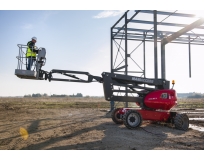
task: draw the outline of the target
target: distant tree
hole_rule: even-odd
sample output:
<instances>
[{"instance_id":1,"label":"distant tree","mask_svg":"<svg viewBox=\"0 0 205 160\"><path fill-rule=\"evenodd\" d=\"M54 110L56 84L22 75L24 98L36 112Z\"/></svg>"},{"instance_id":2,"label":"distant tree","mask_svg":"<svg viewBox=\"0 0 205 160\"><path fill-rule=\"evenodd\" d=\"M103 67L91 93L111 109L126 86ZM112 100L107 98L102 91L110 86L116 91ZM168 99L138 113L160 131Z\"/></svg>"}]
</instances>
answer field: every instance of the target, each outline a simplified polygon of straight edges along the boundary
<instances>
[{"instance_id":1,"label":"distant tree","mask_svg":"<svg viewBox=\"0 0 205 160\"><path fill-rule=\"evenodd\" d=\"M193 94L187 97L188 98L204 98L204 95L199 93L193 93Z\"/></svg>"},{"instance_id":2,"label":"distant tree","mask_svg":"<svg viewBox=\"0 0 205 160\"><path fill-rule=\"evenodd\" d=\"M77 92L76 97L82 97L84 96L80 93L78 93Z\"/></svg>"},{"instance_id":3,"label":"distant tree","mask_svg":"<svg viewBox=\"0 0 205 160\"><path fill-rule=\"evenodd\" d=\"M69 97L82 97L84 96L80 93L75 94L77 95L72 94L74 95L69 95Z\"/></svg>"},{"instance_id":4,"label":"distant tree","mask_svg":"<svg viewBox=\"0 0 205 160\"><path fill-rule=\"evenodd\" d=\"M42 95L45 97L49 96L45 93Z\"/></svg>"},{"instance_id":5,"label":"distant tree","mask_svg":"<svg viewBox=\"0 0 205 160\"><path fill-rule=\"evenodd\" d=\"M31 97L31 95L29 93L28 95L24 95L24 97Z\"/></svg>"},{"instance_id":6,"label":"distant tree","mask_svg":"<svg viewBox=\"0 0 205 160\"><path fill-rule=\"evenodd\" d=\"M53 95L50 96L53 97L66 97L68 96L64 94L60 95L53 94Z\"/></svg>"},{"instance_id":7,"label":"distant tree","mask_svg":"<svg viewBox=\"0 0 205 160\"><path fill-rule=\"evenodd\" d=\"M35 94L32 94L32 97L41 97L41 94L39 93Z\"/></svg>"}]
</instances>

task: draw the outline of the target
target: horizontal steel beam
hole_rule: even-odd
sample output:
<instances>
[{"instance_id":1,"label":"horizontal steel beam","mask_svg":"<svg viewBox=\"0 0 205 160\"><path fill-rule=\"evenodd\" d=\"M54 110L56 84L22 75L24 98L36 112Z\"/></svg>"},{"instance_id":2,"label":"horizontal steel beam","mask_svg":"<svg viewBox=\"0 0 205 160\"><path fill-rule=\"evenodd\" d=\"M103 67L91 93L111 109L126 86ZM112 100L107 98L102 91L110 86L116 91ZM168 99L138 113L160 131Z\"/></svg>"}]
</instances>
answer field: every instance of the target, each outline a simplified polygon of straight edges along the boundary
<instances>
[{"instance_id":1,"label":"horizontal steel beam","mask_svg":"<svg viewBox=\"0 0 205 160\"><path fill-rule=\"evenodd\" d=\"M157 25L163 25L170 26L181 27L185 27L189 25L185 24L181 24L173 23L161 22L157 22ZM130 22L136 23L149 24L155 24L151 21L147 21L139 20L131 20ZM204 26L196 26L198 27L194 27L200 29L204 29Z\"/></svg>"},{"instance_id":2,"label":"horizontal steel beam","mask_svg":"<svg viewBox=\"0 0 205 160\"><path fill-rule=\"evenodd\" d=\"M130 38L135 38L148 39L153 39L153 35L148 35L144 38L144 35L140 35L130 34L127 36ZM194 38L195 42L202 42L203 43L204 42L204 38L200 37L200 40L199 38L196 38L200 36L196 36L192 37L190 35L190 42L193 41ZM189 40L189 36L185 37L180 37L176 40L183 40L181 41L188 40ZM118 34L114 37L121 37L122 39L123 34ZM165 37L166 36L161 37L163 36L158 36L158 38L159 40Z\"/></svg>"},{"instance_id":3,"label":"horizontal steel beam","mask_svg":"<svg viewBox=\"0 0 205 160\"><path fill-rule=\"evenodd\" d=\"M178 13L169 12L157 11L157 14L164 15L178 16L183 17L198 17L196 15L192 14ZM142 10L141 13L149 13L153 14L153 10Z\"/></svg>"},{"instance_id":4,"label":"horizontal steel beam","mask_svg":"<svg viewBox=\"0 0 205 160\"><path fill-rule=\"evenodd\" d=\"M174 40L182 35L187 32L203 24L204 23L204 19L202 18L200 18L200 19L196 21L185 27L177 32L176 32L170 36L166 37L168 38L163 38L162 43L162 45L165 45L170 42Z\"/></svg>"},{"instance_id":5,"label":"horizontal steel beam","mask_svg":"<svg viewBox=\"0 0 205 160\"><path fill-rule=\"evenodd\" d=\"M143 41L144 37L145 36L137 36L129 35L126 37L131 38L141 38ZM153 36L147 36L149 37L145 37L148 39L153 39ZM121 35L117 35L114 37L122 37ZM158 37L159 41L161 38ZM121 38L123 39L125 38Z\"/></svg>"},{"instance_id":6,"label":"horizontal steel beam","mask_svg":"<svg viewBox=\"0 0 205 160\"><path fill-rule=\"evenodd\" d=\"M153 40L147 40L137 39L133 39L129 38L126 40L140 41L153 42ZM170 43L183 44L189 44L190 43L188 43L176 42L171 41L173 42L168 42ZM204 43L191 43L190 44L194 45L204 45ZM115 38L113 39L117 39L121 40L121 38ZM156 41L159 42L161 42L161 40Z\"/></svg>"},{"instance_id":7,"label":"horizontal steel beam","mask_svg":"<svg viewBox=\"0 0 205 160\"><path fill-rule=\"evenodd\" d=\"M189 42L188 36L187 39L183 38L179 38L174 40L174 41L185 42ZM144 39L144 37L142 36L132 36L128 35L127 38L132 38L141 39L142 42ZM204 39L200 40L199 39L195 39L194 42L203 43L204 43ZM146 40L152 40L155 38L151 37L146 37ZM121 35L117 35L114 37L123 37ZM162 38L161 37L157 37L158 40L162 40ZM123 40L125 40L125 38L120 38ZM190 40L191 43L193 40Z\"/></svg>"},{"instance_id":8,"label":"horizontal steel beam","mask_svg":"<svg viewBox=\"0 0 205 160\"><path fill-rule=\"evenodd\" d=\"M153 33L155 31L153 30L140 29L128 28L126 29L129 31L144 32L149 32ZM184 33L183 35L195 36L199 36L204 37L204 34L192 33ZM157 31L160 35L160 32L162 34L163 33L168 34L172 34L176 32L168 31L163 31L159 30ZM118 29L121 27L116 27L113 29Z\"/></svg>"},{"instance_id":9,"label":"horizontal steel beam","mask_svg":"<svg viewBox=\"0 0 205 160\"><path fill-rule=\"evenodd\" d=\"M140 35L141 36L145 34L141 33L130 33L132 32L126 34L131 35ZM120 32L117 34L120 35L120 34L123 35L126 33ZM113 35L118 32L113 32L112 31ZM152 36L152 35L151 34L151 36Z\"/></svg>"},{"instance_id":10,"label":"horizontal steel beam","mask_svg":"<svg viewBox=\"0 0 205 160\"><path fill-rule=\"evenodd\" d=\"M204 43L204 38L202 42L202 40L198 40L194 39L194 40L189 39L191 40L187 39L179 39L181 38L173 40L174 41L185 42L189 42L187 43L191 42Z\"/></svg>"}]
</instances>

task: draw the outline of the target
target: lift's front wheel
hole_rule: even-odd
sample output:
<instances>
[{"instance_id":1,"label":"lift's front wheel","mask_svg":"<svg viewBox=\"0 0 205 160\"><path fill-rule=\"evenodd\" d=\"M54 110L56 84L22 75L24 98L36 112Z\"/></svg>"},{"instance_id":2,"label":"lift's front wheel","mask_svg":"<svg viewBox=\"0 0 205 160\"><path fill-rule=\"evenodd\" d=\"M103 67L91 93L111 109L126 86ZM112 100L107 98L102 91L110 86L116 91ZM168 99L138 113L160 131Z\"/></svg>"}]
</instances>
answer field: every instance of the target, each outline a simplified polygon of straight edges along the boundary
<instances>
[{"instance_id":1,"label":"lift's front wheel","mask_svg":"<svg viewBox=\"0 0 205 160\"><path fill-rule=\"evenodd\" d=\"M174 119L174 124L177 129L184 130L184 131L188 130L189 126L189 119L187 115L185 114L176 114L175 118Z\"/></svg>"},{"instance_id":2,"label":"lift's front wheel","mask_svg":"<svg viewBox=\"0 0 205 160\"><path fill-rule=\"evenodd\" d=\"M120 113L119 112L120 108L118 108L114 110L111 115L113 122L115 122L117 124L122 124L123 122L121 118L120 117Z\"/></svg>"},{"instance_id":3,"label":"lift's front wheel","mask_svg":"<svg viewBox=\"0 0 205 160\"><path fill-rule=\"evenodd\" d=\"M123 122L125 126L129 129L136 129L140 126L142 122L142 118L140 114L137 110L128 110L123 117Z\"/></svg>"}]
</instances>

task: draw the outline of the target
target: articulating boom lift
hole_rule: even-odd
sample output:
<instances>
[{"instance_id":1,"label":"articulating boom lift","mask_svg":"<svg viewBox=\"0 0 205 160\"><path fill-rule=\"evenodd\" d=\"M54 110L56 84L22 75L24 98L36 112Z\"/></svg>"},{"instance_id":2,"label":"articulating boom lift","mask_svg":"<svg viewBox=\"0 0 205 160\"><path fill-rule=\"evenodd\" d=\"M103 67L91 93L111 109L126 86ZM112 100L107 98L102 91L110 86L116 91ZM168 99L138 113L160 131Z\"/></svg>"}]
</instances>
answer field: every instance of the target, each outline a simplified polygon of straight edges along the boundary
<instances>
[{"instance_id":1,"label":"articulating boom lift","mask_svg":"<svg viewBox=\"0 0 205 160\"><path fill-rule=\"evenodd\" d=\"M49 72L42 70L42 68L45 64L46 57L46 52L45 48L40 48L37 59L34 65L35 67L33 71L23 70L22 66L26 60L25 53L22 49L28 47L24 45L18 45L19 49L18 64L17 68L14 74L20 78L28 79L43 80L55 81L78 82L83 83L98 82L103 84L104 94L106 100L109 101L134 102L141 107L136 109L127 107L121 108L117 108L112 111L112 119L116 124L120 124L124 123L125 126L130 129L134 129L138 128L141 124L143 120L147 120L154 121L170 123L174 124L177 129L186 130L189 128L189 120L188 115L170 111L173 107L177 106L177 99L176 92L173 88L174 84L174 81L172 81L173 86L170 89L170 82L165 79L165 58L164 54L165 50L165 44L175 40L178 41L172 43L176 43L180 41L180 39L175 39L185 33L202 24L203 24L203 20L199 20L189 25L177 32L167 37L160 37L161 43L162 63L162 78L160 79L156 76L152 79L148 78L128 75L127 68L127 60L130 56L125 48L125 65L115 69L111 65L111 72L103 72L101 76L94 76L87 72L54 69ZM157 22L156 19L156 14L161 14L168 15L170 12L148 11L136 11L135 15L130 18L132 19L127 19L128 10L111 29L111 40L117 39L120 35L125 35L121 37L127 44L127 40L132 40L133 36L129 37L127 23L132 22L137 22L142 23L142 21L133 20L134 16L141 12L144 13L153 13L154 17L154 31L153 40L155 45L159 38L158 35L159 35L156 29ZM120 28L115 27L123 17L125 20L125 25ZM66 79L54 78L54 74L60 74L69 77ZM174 16L191 16L193 15L178 13ZM119 70L125 68L124 74L119 74L115 72ZM186 43L182 41L185 44L190 44L190 33ZM79 78L79 75L83 75L88 77L85 79ZM145 35L143 32L143 43L147 40ZM125 96L120 95L117 93L125 93ZM156 74L157 67L155 62L155 72ZM117 32L113 32L113 29L117 29ZM119 32L124 29L127 32ZM113 60L111 52L111 64ZM138 96L130 96L130 94L134 94ZM144 23L148 23L148 21L144 21ZM136 38L139 40L139 37L133 37ZM126 88L123 90L119 88ZM140 31L139 29L135 31ZM145 76L145 69L144 74ZM156 50L156 44L155 47Z\"/></svg>"}]
</instances>

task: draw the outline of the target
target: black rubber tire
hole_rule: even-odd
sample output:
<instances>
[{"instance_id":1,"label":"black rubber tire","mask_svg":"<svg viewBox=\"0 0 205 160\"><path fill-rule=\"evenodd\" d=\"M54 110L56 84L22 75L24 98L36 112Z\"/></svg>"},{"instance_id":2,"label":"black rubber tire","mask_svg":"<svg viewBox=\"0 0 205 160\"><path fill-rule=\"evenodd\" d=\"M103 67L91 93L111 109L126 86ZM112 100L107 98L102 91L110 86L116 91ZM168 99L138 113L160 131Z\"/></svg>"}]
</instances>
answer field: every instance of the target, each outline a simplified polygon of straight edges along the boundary
<instances>
[{"instance_id":1,"label":"black rubber tire","mask_svg":"<svg viewBox=\"0 0 205 160\"><path fill-rule=\"evenodd\" d=\"M142 122L142 118L140 113L136 110L128 110L123 117L123 122L125 126L129 129L136 129L141 126Z\"/></svg>"},{"instance_id":2,"label":"black rubber tire","mask_svg":"<svg viewBox=\"0 0 205 160\"><path fill-rule=\"evenodd\" d=\"M119 108L115 108L117 109L113 110L111 115L113 122L115 122L117 124L123 124L123 120L121 119L120 118L120 114L117 112L121 109Z\"/></svg>"},{"instance_id":3,"label":"black rubber tire","mask_svg":"<svg viewBox=\"0 0 205 160\"><path fill-rule=\"evenodd\" d=\"M189 119L187 115L185 114L180 114L178 112L174 118L174 122L175 128L178 128L176 129L187 131L189 127Z\"/></svg>"}]
</instances>

